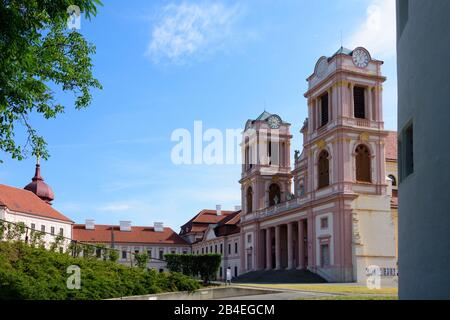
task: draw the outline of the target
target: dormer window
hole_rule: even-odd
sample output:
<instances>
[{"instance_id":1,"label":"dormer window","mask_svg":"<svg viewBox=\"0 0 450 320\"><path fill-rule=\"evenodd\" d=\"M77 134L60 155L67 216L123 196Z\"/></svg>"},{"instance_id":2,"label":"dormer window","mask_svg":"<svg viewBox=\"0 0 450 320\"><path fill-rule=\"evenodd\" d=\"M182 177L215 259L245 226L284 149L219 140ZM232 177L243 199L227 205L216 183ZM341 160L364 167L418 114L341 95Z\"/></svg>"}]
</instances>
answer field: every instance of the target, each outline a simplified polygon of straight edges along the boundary
<instances>
[{"instance_id":1,"label":"dormer window","mask_svg":"<svg viewBox=\"0 0 450 320\"><path fill-rule=\"evenodd\" d=\"M361 87L355 86L353 91L354 107L354 117L357 118L365 119L366 118L365 113L365 88Z\"/></svg>"}]
</instances>

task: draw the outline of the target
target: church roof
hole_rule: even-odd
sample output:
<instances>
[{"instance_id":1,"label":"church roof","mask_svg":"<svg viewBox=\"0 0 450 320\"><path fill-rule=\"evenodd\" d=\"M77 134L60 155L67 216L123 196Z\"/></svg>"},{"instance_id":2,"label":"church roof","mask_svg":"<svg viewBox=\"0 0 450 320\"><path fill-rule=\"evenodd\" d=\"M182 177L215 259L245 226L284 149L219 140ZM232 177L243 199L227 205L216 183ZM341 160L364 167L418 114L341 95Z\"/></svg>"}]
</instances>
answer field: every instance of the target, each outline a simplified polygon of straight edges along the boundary
<instances>
[{"instance_id":1,"label":"church roof","mask_svg":"<svg viewBox=\"0 0 450 320\"><path fill-rule=\"evenodd\" d=\"M33 215L40 217L49 218L62 221L74 222L56 210L49 204L30 191L5 185L0 185L0 205L5 207L12 211Z\"/></svg>"},{"instance_id":2,"label":"church roof","mask_svg":"<svg viewBox=\"0 0 450 320\"><path fill-rule=\"evenodd\" d=\"M261 120L263 121L268 119L272 114L266 111L264 111L260 116L255 119L257 120Z\"/></svg>"},{"instance_id":3,"label":"church roof","mask_svg":"<svg viewBox=\"0 0 450 320\"><path fill-rule=\"evenodd\" d=\"M36 164L35 174L30 183L24 187L24 189L32 192L35 194L44 201L48 203L52 203L50 202L54 200L54 193L51 187L46 183L44 181L40 173L40 165Z\"/></svg>"},{"instance_id":4,"label":"church roof","mask_svg":"<svg viewBox=\"0 0 450 320\"><path fill-rule=\"evenodd\" d=\"M386 136L385 149L385 157L387 161L397 161L398 157L397 152L397 132L395 131L390 131L389 130L387 138Z\"/></svg>"},{"instance_id":5,"label":"church roof","mask_svg":"<svg viewBox=\"0 0 450 320\"><path fill-rule=\"evenodd\" d=\"M251 121L253 123L255 121L265 121L271 116L276 114L271 113L265 110L257 117L257 118L253 120L248 120ZM280 117L282 123L285 124L289 124L286 122ZM277 116L279 116L278 114Z\"/></svg>"},{"instance_id":6,"label":"church roof","mask_svg":"<svg viewBox=\"0 0 450 320\"><path fill-rule=\"evenodd\" d=\"M341 46L332 56L331 58L339 54L352 55L353 50L346 48Z\"/></svg>"},{"instance_id":7,"label":"church roof","mask_svg":"<svg viewBox=\"0 0 450 320\"><path fill-rule=\"evenodd\" d=\"M135 243L158 244L168 244L187 245L188 243L169 227L165 227L162 232L155 231L153 227L139 226L132 226L130 231L120 231L120 226L114 225L115 226L107 225L95 225L93 230L86 229L85 224L75 224L73 227L73 239L79 241L85 242L106 243L111 243L113 238L115 243Z\"/></svg>"}]
</instances>

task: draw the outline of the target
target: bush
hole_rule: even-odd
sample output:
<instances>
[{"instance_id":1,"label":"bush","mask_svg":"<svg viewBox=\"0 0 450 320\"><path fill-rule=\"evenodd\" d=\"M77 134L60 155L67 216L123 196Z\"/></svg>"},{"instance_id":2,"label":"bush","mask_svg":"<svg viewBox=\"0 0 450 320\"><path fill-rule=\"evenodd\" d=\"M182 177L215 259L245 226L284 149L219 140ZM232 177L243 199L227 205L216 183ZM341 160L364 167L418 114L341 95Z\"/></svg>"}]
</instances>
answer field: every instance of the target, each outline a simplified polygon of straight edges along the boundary
<instances>
[{"instance_id":1,"label":"bush","mask_svg":"<svg viewBox=\"0 0 450 320\"><path fill-rule=\"evenodd\" d=\"M177 273L159 273L154 270L146 271L140 268L132 268L112 262L90 258L75 258L68 254L50 251L37 247L33 247L21 242L0 242L0 299L103 299L134 295L139 295L182 290L192 291L198 289L199 285L197 281L185 275ZM69 290L66 285L68 277L67 267L72 265L80 266L81 276L81 290Z\"/></svg>"},{"instance_id":2,"label":"bush","mask_svg":"<svg viewBox=\"0 0 450 320\"><path fill-rule=\"evenodd\" d=\"M136 253L134 256L135 262L135 266L140 267L138 268L145 269L147 266L147 264L149 260L149 258L148 254L144 252L145 253Z\"/></svg>"},{"instance_id":3,"label":"bush","mask_svg":"<svg viewBox=\"0 0 450 320\"><path fill-rule=\"evenodd\" d=\"M221 260L221 254L204 254L200 255L184 254L166 254L165 257L167 264L168 269L172 272L181 272L186 275L195 277L199 276L206 283L215 278L220 266Z\"/></svg>"}]
</instances>

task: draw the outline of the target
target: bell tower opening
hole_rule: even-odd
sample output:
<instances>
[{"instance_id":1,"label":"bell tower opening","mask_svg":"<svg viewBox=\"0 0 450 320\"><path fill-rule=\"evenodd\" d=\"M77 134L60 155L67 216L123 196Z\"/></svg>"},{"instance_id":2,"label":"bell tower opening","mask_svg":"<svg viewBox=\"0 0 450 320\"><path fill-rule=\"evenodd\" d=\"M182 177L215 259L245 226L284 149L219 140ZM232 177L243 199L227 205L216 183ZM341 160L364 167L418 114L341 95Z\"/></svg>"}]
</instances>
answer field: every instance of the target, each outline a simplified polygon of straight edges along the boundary
<instances>
[{"instance_id":1,"label":"bell tower opening","mask_svg":"<svg viewBox=\"0 0 450 320\"><path fill-rule=\"evenodd\" d=\"M247 213L251 213L253 210L253 190L251 186L250 185L247 189L246 200L247 204L246 209Z\"/></svg>"},{"instance_id":2,"label":"bell tower opening","mask_svg":"<svg viewBox=\"0 0 450 320\"><path fill-rule=\"evenodd\" d=\"M329 114L328 97L328 93L326 93L320 98L321 102L321 126L323 126L327 124L329 120Z\"/></svg>"},{"instance_id":3,"label":"bell tower opening","mask_svg":"<svg viewBox=\"0 0 450 320\"><path fill-rule=\"evenodd\" d=\"M318 186L319 188L323 188L329 185L329 155L327 151L323 149L320 154L319 156L318 165L319 170L318 171L319 176L318 177Z\"/></svg>"},{"instance_id":4,"label":"bell tower opening","mask_svg":"<svg viewBox=\"0 0 450 320\"><path fill-rule=\"evenodd\" d=\"M365 88L357 86L355 86L353 91L354 107L354 117L357 118L365 119L366 118L365 105Z\"/></svg>"},{"instance_id":5,"label":"bell tower opening","mask_svg":"<svg viewBox=\"0 0 450 320\"><path fill-rule=\"evenodd\" d=\"M369 149L364 145L359 145L356 149L355 151L356 155L356 180L359 182L366 182L370 183L371 181L371 172L370 159L371 161L370 153Z\"/></svg>"},{"instance_id":6,"label":"bell tower opening","mask_svg":"<svg viewBox=\"0 0 450 320\"><path fill-rule=\"evenodd\" d=\"M275 183L274 183L270 185L269 190L269 206L273 206L279 203L280 201L281 195L281 191L279 185Z\"/></svg>"}]
</instances>

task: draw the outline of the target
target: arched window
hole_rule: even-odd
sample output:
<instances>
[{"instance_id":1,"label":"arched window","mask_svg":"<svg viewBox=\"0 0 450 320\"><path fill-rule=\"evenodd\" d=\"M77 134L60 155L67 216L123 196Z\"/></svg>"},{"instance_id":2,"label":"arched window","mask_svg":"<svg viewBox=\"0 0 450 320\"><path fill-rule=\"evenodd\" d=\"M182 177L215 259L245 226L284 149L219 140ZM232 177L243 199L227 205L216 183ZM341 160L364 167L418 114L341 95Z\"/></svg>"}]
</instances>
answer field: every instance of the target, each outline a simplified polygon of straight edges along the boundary
<instances>
[{"instance_id":1,"label":"arched window","mask_svg":"<svg viewBox=\"0 0 450 320\"><path fill-rule=\"evenodd\" d=\"M366 182L371 182L371 178L370 153L369 149L364 145L358 145L355 151L356 155L356 179L357 181Z\"/></svg>"},{"instance_id":2,"label":"arched window","mask_svg":"<svg viewBox=\"0 0 450 320\"><path fill-rule=\"evenodd\" d=\"M252 212L253 198L253 194L252 187L248 187L246 197L246 203L247 213L251 213Z\"/></svg>"},{"instance_id":3,"label":"arched window","mask_svg":"<svg viewBox=\"0 0 450 320\"><path fill-rule=\"evenodd\" d=\"M328 151L324 150L320 153L319 157L318 166L318 187L321 188L325 187L329 185L329 156Z\"/></svg>"},{"instance_id":4,"label":"arched window","mask_svg":"<svg viewBox=\"0 0 450 320\"><path fill-rule=\"evenodd\" d=\"M271 184L269 188L269 206L273 206L274 205L280 203L281 198L281 194L279 185L277 184Z\"/></svg>"},{"instance_id":5,"label":"arched window","mask_svg":"<svg viewBox=\"0 0 450 320\"><path fill-rule=\"evenodd\" d=\"M387 176L392 180L392 186L397 186L397 182L395 176L391 174Z\"/></svg>"}]
</instances>

